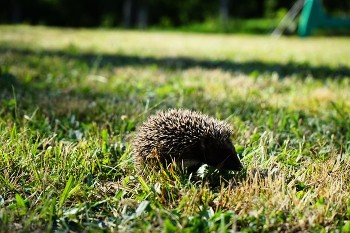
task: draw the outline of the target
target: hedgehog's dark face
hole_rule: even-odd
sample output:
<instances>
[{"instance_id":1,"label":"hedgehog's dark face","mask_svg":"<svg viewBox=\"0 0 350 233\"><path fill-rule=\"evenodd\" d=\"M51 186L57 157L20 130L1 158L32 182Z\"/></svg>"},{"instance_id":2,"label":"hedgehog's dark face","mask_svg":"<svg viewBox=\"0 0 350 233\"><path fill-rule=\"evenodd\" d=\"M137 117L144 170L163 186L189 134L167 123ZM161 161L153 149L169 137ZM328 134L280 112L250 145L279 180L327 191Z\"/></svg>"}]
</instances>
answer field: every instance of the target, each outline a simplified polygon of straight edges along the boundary
<instances>
[{"instance_id":1,"label":"hedgehog's dark face","mask_svg":"<svg viewBox=\"0 0 350 233\"><path fill-rule=\"evenodd\" d=\"M219 169L232 170L236 171L240 171L243 167L238 157L235 149L231 141L229 140L223 143L219 144L218 144L210 140L206 140L206 142L202 144L203 150L204 160L208 165L213 166Z\"/></svg>"}]
</instances>

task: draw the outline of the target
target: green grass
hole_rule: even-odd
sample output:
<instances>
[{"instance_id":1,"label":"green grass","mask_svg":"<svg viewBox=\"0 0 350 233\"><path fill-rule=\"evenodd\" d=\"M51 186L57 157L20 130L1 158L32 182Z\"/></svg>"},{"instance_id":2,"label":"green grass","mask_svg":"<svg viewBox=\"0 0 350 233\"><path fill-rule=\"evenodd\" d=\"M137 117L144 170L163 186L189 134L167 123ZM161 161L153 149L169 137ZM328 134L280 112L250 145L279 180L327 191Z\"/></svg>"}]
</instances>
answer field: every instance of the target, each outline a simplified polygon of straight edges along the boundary
<instances>
[{"instance_id":1,"label":"green grass","mask_svg":"<svg viewBox=\"0 0 350 233\"><path fill-rule=\"evenodd\" d=\"M46 231L183 232L208 232L335 231L350 232L350 48L348 38L310 38L302 40L294 37L275 39L265 36L222 35L102 30L79 30L21 26L0 26L0 231L40 232ZM234 131L232 139L238 150L244 167L242 172L224 173L208 169L202 178L185 176L172 169L142 175L132 162L131 139L137 125L159 109L174 108L194 109L227 121L231 124Z\"/></svg>"},{"instance_id":2,"label":"green grass","mask_svg":"<svg viewBox=\"0 0 350 233\"><path fill-rule=\"evenodd\" d=\"M267 34L272 32L277 26L284 15L274 19L263 18L249 19L230 19L225 23L220 22L220 19L216 18L208 18L202 22L194 23L188 23L188 24L176 27L170 25L164 24L164 23L158 26L152 27L153 30L158 30L156 29L179 31L186 32L209 33L229 33L252 34Z\"/></svg>"}]
</instances>

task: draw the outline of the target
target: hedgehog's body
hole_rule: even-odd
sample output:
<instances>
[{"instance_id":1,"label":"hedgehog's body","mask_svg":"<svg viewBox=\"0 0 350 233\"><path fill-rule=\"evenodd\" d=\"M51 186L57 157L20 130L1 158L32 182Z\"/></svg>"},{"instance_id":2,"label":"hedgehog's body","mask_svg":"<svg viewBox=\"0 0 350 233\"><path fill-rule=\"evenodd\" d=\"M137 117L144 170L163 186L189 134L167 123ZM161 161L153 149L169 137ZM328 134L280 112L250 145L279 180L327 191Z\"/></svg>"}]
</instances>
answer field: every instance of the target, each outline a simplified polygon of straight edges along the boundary
<instances>
[{"instance_id":1,"label":"hedgehog's body","mask_svg":"<svg viewBox=\"0 0 350 233\"><path fill-rule=\"evenodd\" d=\"M156 157L165 165L175 161L186 168L194 170L203 164L207 164L211 166L228 170L240 170L242 166L238 158L234 147L230 139L231 133L230 126L226 123L199 113L187 110L179 110L173 109L166 112L159 112L155 115L151 116L145 123L138 128L135 139L133 143L133 151L135 155L136 162L143 164L149 159Z\"/></svg>"}]
</instances>

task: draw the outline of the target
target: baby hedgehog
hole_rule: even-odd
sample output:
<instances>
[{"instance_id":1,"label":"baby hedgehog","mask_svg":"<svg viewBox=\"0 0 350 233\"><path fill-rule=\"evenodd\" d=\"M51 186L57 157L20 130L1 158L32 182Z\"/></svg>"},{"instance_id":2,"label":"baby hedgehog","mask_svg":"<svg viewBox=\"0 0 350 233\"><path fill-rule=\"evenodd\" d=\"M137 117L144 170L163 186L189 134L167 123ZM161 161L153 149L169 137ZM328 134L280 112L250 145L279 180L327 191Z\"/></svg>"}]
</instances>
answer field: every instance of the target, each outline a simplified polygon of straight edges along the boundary
<instances>
[{"instance_id":1,"label":"baby hedgehog","mask_svg":"<svg viewBox=\"0 0 350 233\"><path fill-rule=\"evenodd\" d=\"M208 116L194 111L178 109L171 109L165 112L159 112L151 117L138 128L133 143L133 150L135 157L136 163L143 164L149 159L156 158L165 165L174 161L184 167L189 171L196 171L203 163L220 169L240 171L243 167L237 155L234 147L230 139L232 133L230 127L226 122L220 121Z\"/></svg>"}]
</instances>

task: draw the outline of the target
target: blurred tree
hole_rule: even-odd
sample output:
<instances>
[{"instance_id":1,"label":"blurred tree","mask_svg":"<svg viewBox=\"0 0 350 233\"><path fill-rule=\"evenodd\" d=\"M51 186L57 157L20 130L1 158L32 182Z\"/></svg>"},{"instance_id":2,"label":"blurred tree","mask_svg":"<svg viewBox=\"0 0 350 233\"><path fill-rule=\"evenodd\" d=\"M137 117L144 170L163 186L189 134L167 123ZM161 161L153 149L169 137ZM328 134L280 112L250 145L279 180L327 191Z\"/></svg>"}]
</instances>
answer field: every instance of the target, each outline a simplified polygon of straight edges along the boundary
<instances>
[{"instance_id":1,"label":"blurred tree","mask_svg":"<svg viewBox=\"0 0 350 233\"><path fill-rule=\"evenodd\" d=\"M144 1L140 1L138 9L137 20L137 24L138 28L144 29L147 28L148 24L148 1L146 0L142 0Z\"/></svg>"},{"instance_id":2,"label":"blurred tree","mask_svg":"<svg viewBox=\"0 0 350 233\"><path fill-rule=\"evenodd\" d=\"M11 12L11 22L14 23L20 23L22 18L21 11L21 5L19 1L17 0L10 0L11 8L12 9Z\"/></svg>"},{"instance_id":3,"label":"blurred tree","mask_svg":"<svg viewBox=\"0 0 350 233\"><path fill-rule=\"evenodd\" d=\"M127 28L131 27L132 21L131 23L132 8L133 4L133 0L124 0L123 9L123 21L122 23L123 27Z\"/></svg>"},{"instance_id":4,"label":"blurred tree","mask_svg":"<svg viewBox=\"0 0 350 233\"><path fill-rule=\"evenodd\" d=\"M226 24L229 18L229 0L220 0L219 15L219 19L220 17L221 24Z\"/></svg>"}]
</instances>

